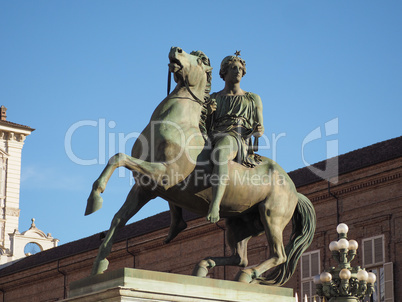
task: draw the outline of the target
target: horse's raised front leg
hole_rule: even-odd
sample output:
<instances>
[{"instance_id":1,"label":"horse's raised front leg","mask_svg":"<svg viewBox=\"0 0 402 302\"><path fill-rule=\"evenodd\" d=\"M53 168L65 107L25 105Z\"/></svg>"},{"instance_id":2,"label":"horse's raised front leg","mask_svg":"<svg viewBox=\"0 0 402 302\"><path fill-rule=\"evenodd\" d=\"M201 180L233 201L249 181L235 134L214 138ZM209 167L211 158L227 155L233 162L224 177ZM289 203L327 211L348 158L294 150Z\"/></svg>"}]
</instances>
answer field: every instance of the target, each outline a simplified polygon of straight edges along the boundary
<instances>
[{"instance_id":1,"label":"horse's raised front leg","mask_svg":"<svg viewBox=\"0 0 402 302\"><path fill-rule=\"evenodd\" d=\"M106 270L108 266L108 261L106 258L110 253L115 236L117 231L125 225L130 218L134 215L150 200L154 198L154 197L150 192L144 191L141 187L135 184L129 193L125 202L118 212L115 215L111 223L111 226L108 232L100 246L98 252L97 256L93 265L91 275L99 274Z\"/></svg>"},{"instance_id":2,"label":"horse's raised front leg","mask_svg":"<svg viewBox=\"0 0 402 302\"><path fill-rule=\"evenodd\" d=\"M122 153L118 153L110 158L106 166L99 177L94 183L89 197L87 203L85 214L86 215L93 213L98 210L102 207L103 200L100 194L105 190L107 183L112 175L116 168L123 166L132 171L137 171L148 176L152 179L161 182L163 185L163 177L166 173L166 166L161 163L154 163L148 162L138 159L132 157Z\"/></svg>"},{"instance_id":3,"label":"horse's raised front leg","mask_svg":"<svg viewBox=\"0 0 402 302\"><path fill-rule=\"evenodd\" d=\"M116 168L116 166L109 161L107 165L104 169L99 177L93 184L91 192L89 197L88 197L86 210L84 215L88 215L93 213L98 210L102 207L103 200L101 196L100 195L105 189L108 181Z\"/></svg>"}]
</instances>

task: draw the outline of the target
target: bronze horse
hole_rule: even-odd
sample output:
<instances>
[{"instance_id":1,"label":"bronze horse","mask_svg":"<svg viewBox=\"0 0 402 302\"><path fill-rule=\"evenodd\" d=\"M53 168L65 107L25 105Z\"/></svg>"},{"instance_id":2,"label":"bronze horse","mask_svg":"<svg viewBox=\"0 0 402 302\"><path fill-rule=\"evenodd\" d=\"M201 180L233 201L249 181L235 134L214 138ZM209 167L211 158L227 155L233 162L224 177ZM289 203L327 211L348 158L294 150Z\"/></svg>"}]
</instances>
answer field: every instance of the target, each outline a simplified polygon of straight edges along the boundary
<instances>
[{"instance_id":1,"label":"bronze horse","mask_svg":"<svg viewBox=\"0 0 402 302\"><path fill-rule=\"evenodd\" d=\"M158 196L167 200L171 207L172 223L167 242L172 239L187 226L179 215L182 208L206 217L212 196L211 182L213 182L212 167L210 160L211 147L201 128L205 115L205 101L210 91L211 69L208 58L201 52L188 54L178 47L172 47L169 54L169 67L178 85L156 108L148 124L133 146L131 156L120 153L112 157L98 179L94 183L87 205L86 216L101 208L102 200L100 195L105 189L107 182L117 167L124 167L132 171L136 182L130 191L124 204L114 216L110 228L99 249L92 271L92 275L101 273L107 269L109 261L105 258L109 255L117 231L150 200ZM197 264L193 275L206 276L211 267L225 265L234 265L244 267L248 266L247 251L247 244L250 238L265 233L270 247L270 257L253 268L241 270L237 277L238 281L280 285L286 282L294 272L299 258L311 243L315 230L316 220L314 208L308 198L297 192L294 184L285 171L271 159L262 157L262 163L252 169L233 161L229 163L229 182L220 209L220 216L225 219L227 231L227 241L232 251L232 255L228 257L213 257L204 259ZM285 227L292 218L293 231L289 242L285 248L283 244L282 234ZM263 279L262 274L272 268L276 268Z\"/></svg>"}]
</instances>

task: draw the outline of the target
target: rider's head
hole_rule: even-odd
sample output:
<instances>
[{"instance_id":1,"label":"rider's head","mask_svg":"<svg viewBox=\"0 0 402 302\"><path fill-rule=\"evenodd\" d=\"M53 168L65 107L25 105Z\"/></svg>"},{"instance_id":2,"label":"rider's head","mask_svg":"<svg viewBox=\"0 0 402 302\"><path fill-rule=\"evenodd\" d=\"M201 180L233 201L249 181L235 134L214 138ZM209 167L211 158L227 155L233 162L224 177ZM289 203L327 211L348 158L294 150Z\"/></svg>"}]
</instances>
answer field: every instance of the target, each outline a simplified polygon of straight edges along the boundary
<instances>
[{"instance_id":1,"label":"rider's head","mask_svg":"<svg viewBox=\"0 0 402 302\"><path fill-rule=\"evenodd\" d=\"M232 55L226 57L222 60L219 74L222 79L225 79L225 76L227 72L229 66L233 63L237 61L240 62L243 67L243 77L246 73L246 64L244 60L237 56Z\"/></svg>"}]
</instances>

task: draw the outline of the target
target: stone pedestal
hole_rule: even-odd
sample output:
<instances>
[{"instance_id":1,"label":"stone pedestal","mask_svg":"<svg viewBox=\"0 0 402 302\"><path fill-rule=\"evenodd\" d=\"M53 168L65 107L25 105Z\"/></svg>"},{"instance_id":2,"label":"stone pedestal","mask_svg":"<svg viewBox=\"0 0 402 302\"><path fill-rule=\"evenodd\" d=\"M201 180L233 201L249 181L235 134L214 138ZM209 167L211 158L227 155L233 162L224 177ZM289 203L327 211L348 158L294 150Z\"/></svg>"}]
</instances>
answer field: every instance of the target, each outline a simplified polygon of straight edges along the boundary
<instances>
[{"instance_id":1,"label":"stone pedestal","mask_svg":"<svg viewBox=\"0 0 402 302\"><path fill-rule=\"evenodd\" d=\"M104 302L127 301L178 301L193 302L204 301L271 302L295 302L292 289L259 285L238 283L240 282L219 280L174 274L134 269L124 268L118 270L86 278L70 284L69 298L62 301L69 302L95 302L104 301Z\"/></svg>"}]
</instances>

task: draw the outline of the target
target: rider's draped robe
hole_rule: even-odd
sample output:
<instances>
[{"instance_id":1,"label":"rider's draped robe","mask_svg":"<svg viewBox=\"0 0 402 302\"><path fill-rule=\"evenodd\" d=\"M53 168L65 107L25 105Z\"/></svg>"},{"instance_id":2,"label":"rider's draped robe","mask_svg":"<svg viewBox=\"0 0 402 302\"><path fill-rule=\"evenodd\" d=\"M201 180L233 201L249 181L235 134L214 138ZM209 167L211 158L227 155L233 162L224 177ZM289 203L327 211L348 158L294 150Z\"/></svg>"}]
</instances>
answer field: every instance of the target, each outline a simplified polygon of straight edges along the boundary
<instances>
[{"instance_id":1,"label":"rider's draped robe","mask_svg":"<svg viewBox=\"0 0 402 302\"><path fill-rule=\"evenodd\" d=\"M251 135L257 123L255 99L255 94L247 92L243 95L237 95L233 96L221 95L214 92L211 96L211 101L215 101L217 105L217 110L212 114L210 137L211 137L213 146L222 138L227 135L234 137L238 145L238 153L236 159L236 161L248 167L253 167L261 161L260 156L254 153L251 147Z\"/></svg>"}]
</instances>

